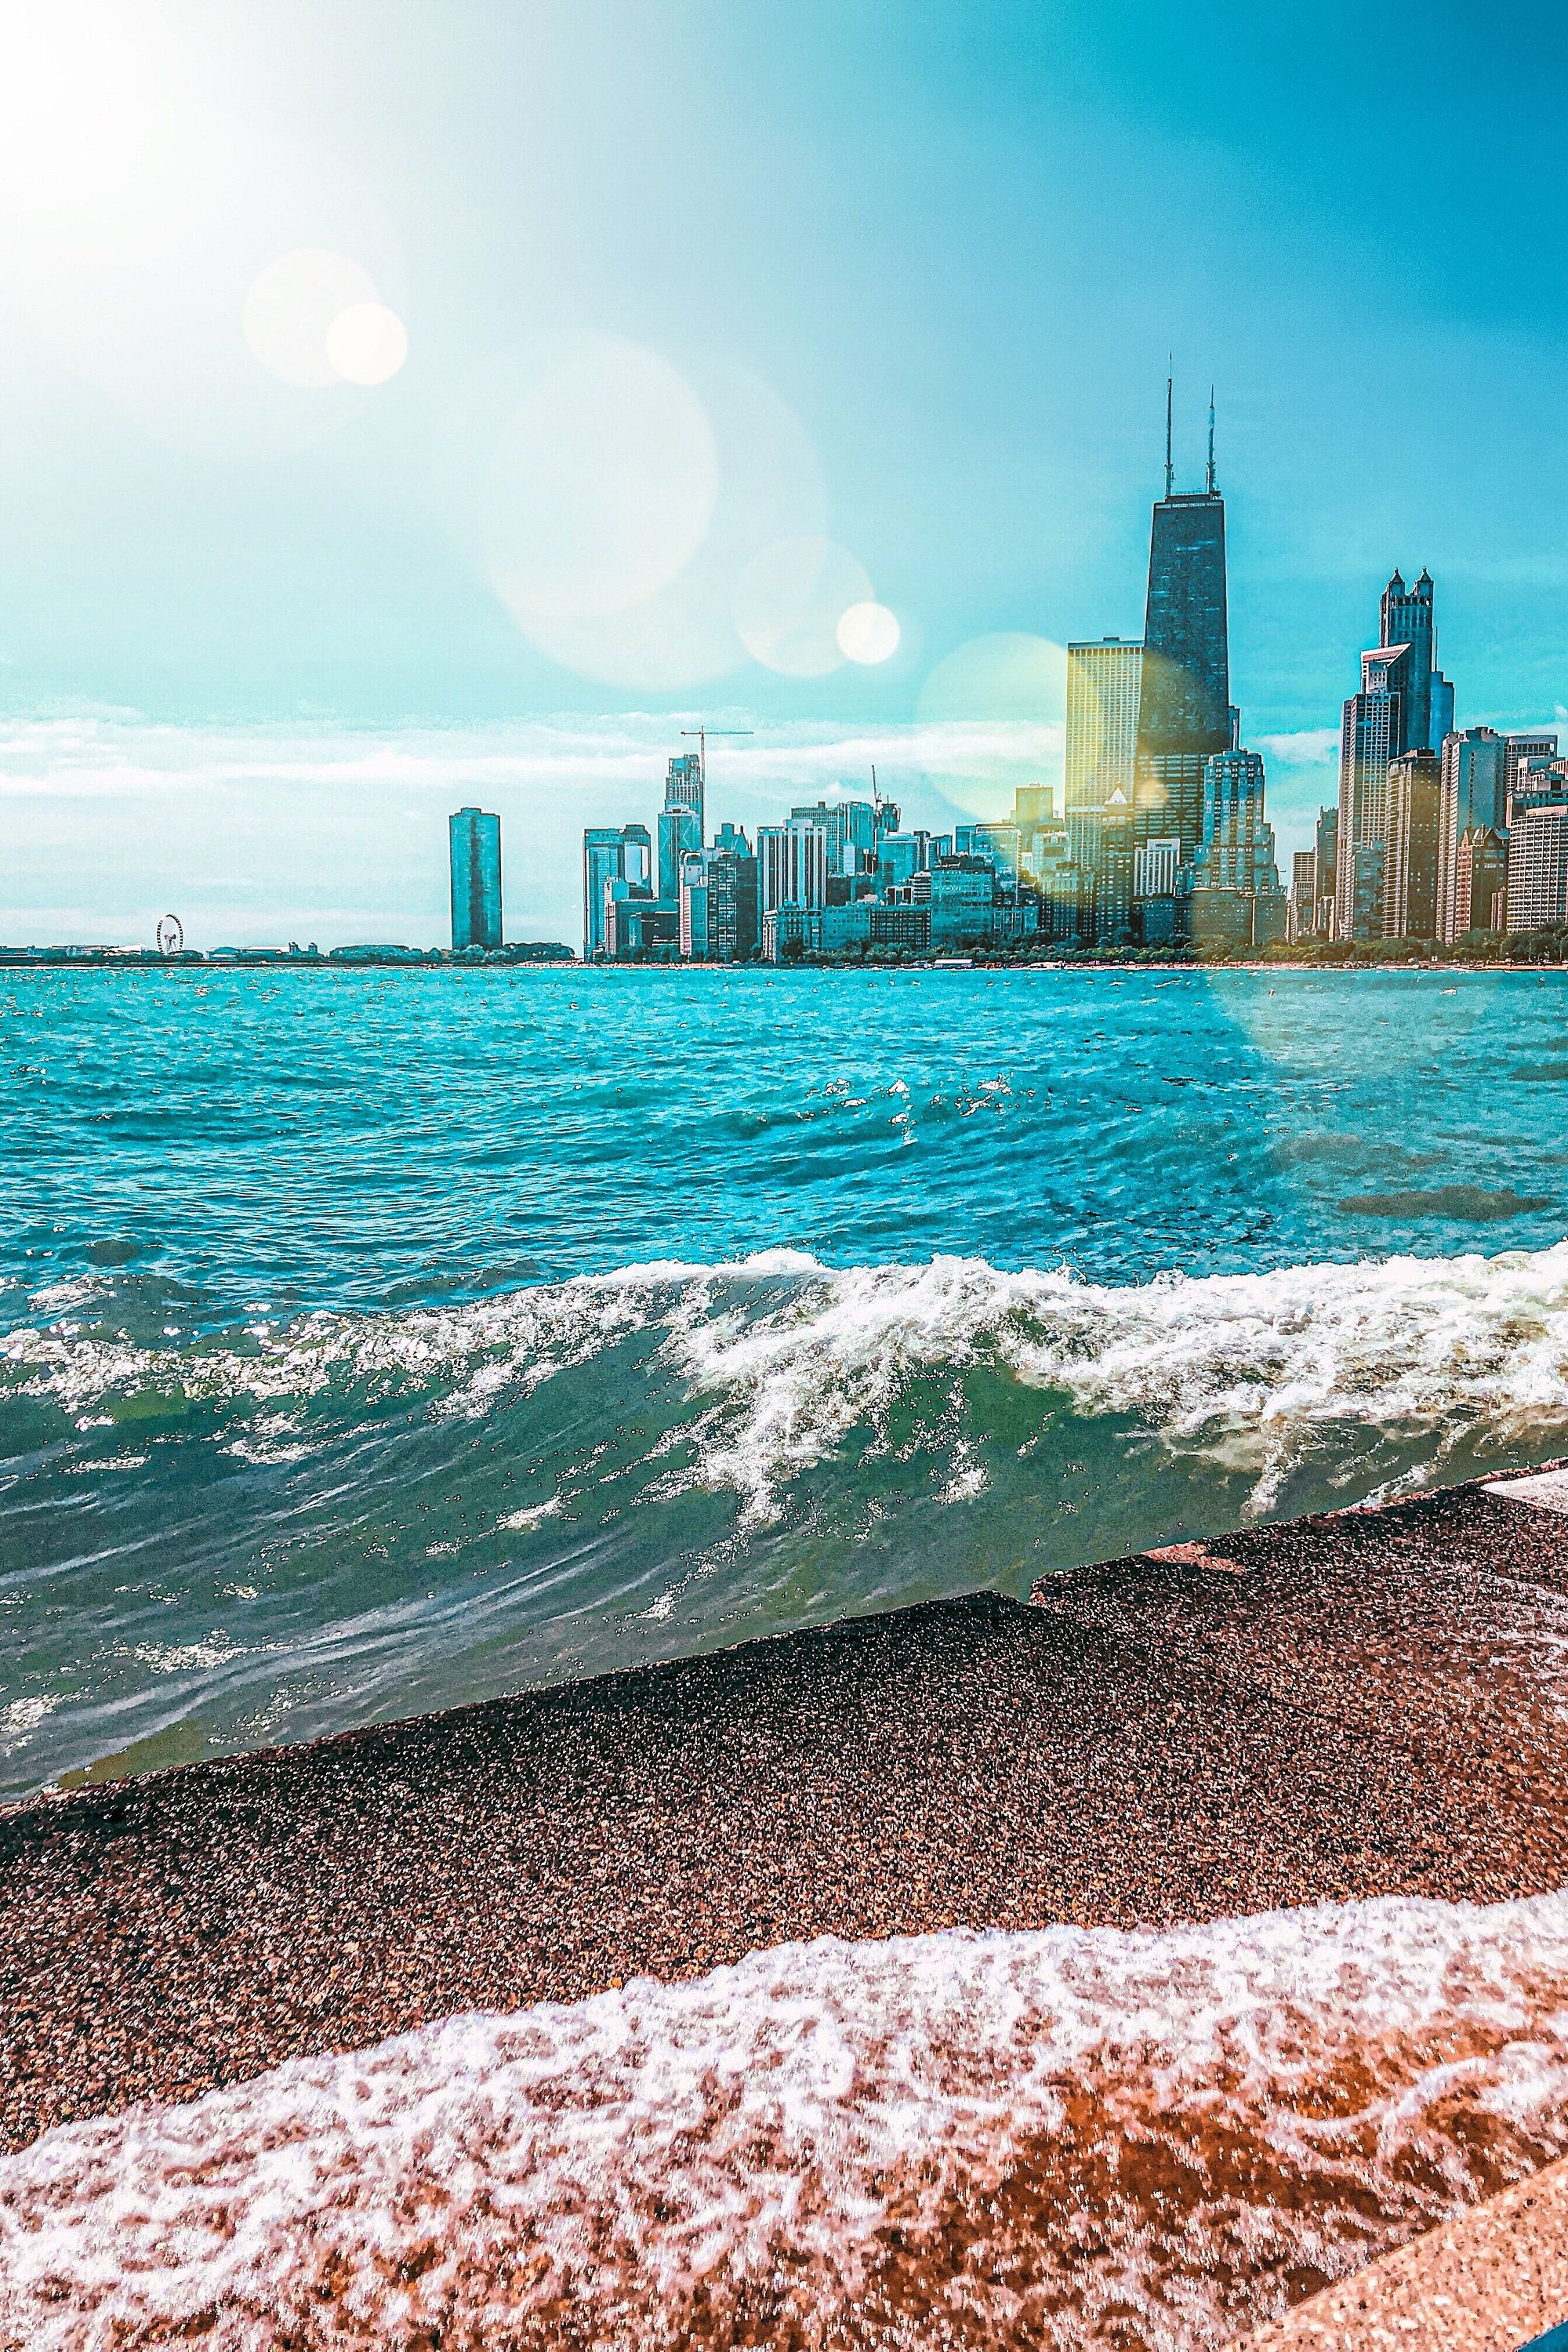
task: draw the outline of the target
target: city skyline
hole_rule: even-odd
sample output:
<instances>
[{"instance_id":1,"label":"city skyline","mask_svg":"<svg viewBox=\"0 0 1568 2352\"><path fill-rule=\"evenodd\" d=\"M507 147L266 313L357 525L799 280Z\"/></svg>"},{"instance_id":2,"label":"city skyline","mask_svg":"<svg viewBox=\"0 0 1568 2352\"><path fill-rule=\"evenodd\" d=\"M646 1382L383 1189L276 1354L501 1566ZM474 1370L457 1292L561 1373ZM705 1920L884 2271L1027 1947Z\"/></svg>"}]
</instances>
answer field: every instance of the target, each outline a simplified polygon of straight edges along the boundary
<instances>
[{"instance_id":1,"label":"city skyline","mask_svg":"<svg viewBox=\"0 0 1568 2352\"><path fill-rule=\"evenodd\" d=\"M1087 658L1142 664L1143 642L1109 636L1052 650L1060 672L1045 688L1063 717L942 718L843 730L826 723L772 727L746 709L603 717L527 718L481 730L425 726L387 731L158 728L128 712L74 713L0 724L0 805L19 814L95 798L151 801L160 819L137 825L142 872L116 877L142 894L141 928L81 907L4 910L0 934L16 944L93 939L134 945L177 898L208 944L268 945L308 932L339 944L372 938L444 939L447 875L436 873L427 827L447 824L453 797L500 797L508 824L530 846L521 891L516 864L509 871L509 936L574 938L579 813L595 803L631 823L657 784L672 735L714 734L731 819L752 828L786 814L804 794L856 799L878 765L916 824L934 834L1008 815L1018 787L1051 784L1071 828L1075 795L1069 744L1074 666ZM258 777L289 793L300 818L343 841L333 879L391 885L350 905L323 904L287 863L274 865L271 910L235 871L237 839L222 794L242 797L255 842L275 833L250 791ZM1268 760L1269 813L1282 878L1317 837L1320 811L1339 802L1342 729L1325 724L1289 738L1253 732L1252 742ZM993 668L1010 709L1039 706L1042 675L1034 641L997 636ZM159 834L178 838L185 871L207 828L223 861L223 912L203 903L159 853ZM1223 506L1210 472L1208 488L1154 501L1148 588L1154 593L1162 513L1220 509L1220 604L1225 604ZM1152 740L1136 686L1126 705L1130 798L1148 797ZM382 829L368 864L353 836L367 796L400 799L404 830ZM40 875L58 876L47 833L34 838L13 819L9 876L25 875L32 851ZM1554 748L1564 713L1555 725L1504 729L1539 751ZM1158 849L1161 809L1138 810L1135 835ZM1381 636L1388 636L1388 595L1404 583L1397 571L1380 600ZM192 827L192 794L219 801ZM186 762L194 736L210 766ZM665 842L666 879L673 872L671 839ZM1469 731L1491 731L1466 709ZM1190 859L1192 825L1179 845ZM698 754L679 754L695 775Z\"/></svg>"},{"instance_id":2,"label":"city skyline","mask_svg":"<svg viewBox=\"0 0 1568 2352\"><path fill-rule=\"evenodd\" d=\"M1213 392L1203 489L1175 490L1172 378L1166 379L1163 492L1152 505L1142 639L1077 638L1067 645L1062 783L1018 784L1006 815L936 831L910 827L872 779L871 799L793 805L786 821L746 833L728 820L710 844L704 832L706 729L697 730L700 752L669 759L656 853L646 824L591 827L583 834L583 956L584 962L853 961L962 953L1203 953L1500 941L1509 935L1568 930L1568 768L1556 730L1517 732L1456 724L1456 685L1439 667L1436 583L1426 567L1409 586L1396 565L1379 597L1376 644L1360 653L1360 684L1342 706L1337 793L1315 815L1311 846L1293 851L1284 887L1263 754L1244 741L1242 709L1232 700L1225 499L1218 487Z\"/></svg>"}]
</instances>

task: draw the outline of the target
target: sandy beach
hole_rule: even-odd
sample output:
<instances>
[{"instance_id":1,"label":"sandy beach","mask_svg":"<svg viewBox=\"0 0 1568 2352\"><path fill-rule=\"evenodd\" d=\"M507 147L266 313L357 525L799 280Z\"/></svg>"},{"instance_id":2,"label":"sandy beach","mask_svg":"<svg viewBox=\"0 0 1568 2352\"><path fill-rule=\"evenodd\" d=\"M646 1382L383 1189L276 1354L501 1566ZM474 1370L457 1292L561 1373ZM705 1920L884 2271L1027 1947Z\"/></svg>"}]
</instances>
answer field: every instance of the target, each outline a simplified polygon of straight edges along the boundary
<instances>
[{"instance_id":1,"label":"sandy beach","mask_svg":"<svg viewBox=\"0 0 1568 2352\"><path fill-rule=\"evenodd\" d=\"M1048 1579L1027 1606L978 1595L371 1730L38 1800L0 1821L0 1976L6 2146L0 2162L0 2344L546 2344L892 2346L912 2322L942 2346L1203 2347L1279 2317L1328 2286L1568 2153L1568 2054L1548 2021L1568 2008L1564 1790L1568 1522L1552 1476L1511 1495L1479 1486L1244 1533Z\"/></svg>"}]
</instances>

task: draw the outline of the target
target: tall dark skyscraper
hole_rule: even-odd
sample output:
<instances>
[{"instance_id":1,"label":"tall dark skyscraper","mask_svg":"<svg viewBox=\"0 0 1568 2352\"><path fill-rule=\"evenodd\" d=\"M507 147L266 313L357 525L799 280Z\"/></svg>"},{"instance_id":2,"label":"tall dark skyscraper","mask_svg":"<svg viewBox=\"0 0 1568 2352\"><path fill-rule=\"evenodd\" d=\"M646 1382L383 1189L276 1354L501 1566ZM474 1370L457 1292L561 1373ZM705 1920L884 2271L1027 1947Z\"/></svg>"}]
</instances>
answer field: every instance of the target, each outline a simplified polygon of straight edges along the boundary
<instances>
[{"instance_id":1,"label":"tall dark skyscraper","mask_svg":"<svg viewBox=\"0 0 1568 2352\"><path fill-rule=\"evenodd\" d=\"M1135 772L1135 797L1139 835L1175 835L1181 839L1183 862L1190 861L1203 835L1205 762L1211 754L1230 750L1236 740L1229 693L1225 506L1215 484L1212 405L1205 486L1202 493L1174 493L1171 435L1171 395L1168 384L1165 496L1153 506Z\"/></svg>"},{"instance_id":2,"label":"tall dark skyscraper","mask_svg":"<svg viewBox=\"0 0 1568 2352\"><path fill-rule=\"evenodd\" d=\"M1453 688L1435 665L1434 583L1425 568L1417 582L1408 590L1396 569L1380 600L1380 647L1409 649L1405 669L1404 740L1398 751L1439 751L1453 724Z\"/></svg>"},{"instance_id":3,"label":"tall dark skyscraper","mask_svg":"<svg viewBox=\"0 0 1568 2352\"><path fill-rule=\"evenodd\" d=\"M495 950L502 945L500 822L498 814L466 806L449 817L452 946L456 951L474 947Z\"/></svg>"}]
</instances>

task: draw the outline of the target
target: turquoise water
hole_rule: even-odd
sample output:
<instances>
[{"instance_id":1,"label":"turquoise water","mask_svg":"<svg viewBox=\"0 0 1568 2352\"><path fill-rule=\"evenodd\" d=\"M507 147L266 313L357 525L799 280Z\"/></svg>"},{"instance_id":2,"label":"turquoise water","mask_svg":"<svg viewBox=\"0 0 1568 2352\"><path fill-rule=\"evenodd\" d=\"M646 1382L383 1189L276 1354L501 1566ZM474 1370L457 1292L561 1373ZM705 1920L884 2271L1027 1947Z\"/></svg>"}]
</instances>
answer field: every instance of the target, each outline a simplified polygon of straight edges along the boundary
<instances>
[{"instance_id":1,"label":"turquoise water","mask_svg":"<svg viewBox=\"0 0 1568 2352\"><path fill-rule=\"evenodd\" d=\"M0 1100L6 1136L0 1276L0 1788L13 1793L127 1754L134 1764L287 1738L984 1582L1014 1591L1067 1562L1568 1448L1568 1000L1561 974L446 972L0 974Z\"/></svg>"}]
</instances>

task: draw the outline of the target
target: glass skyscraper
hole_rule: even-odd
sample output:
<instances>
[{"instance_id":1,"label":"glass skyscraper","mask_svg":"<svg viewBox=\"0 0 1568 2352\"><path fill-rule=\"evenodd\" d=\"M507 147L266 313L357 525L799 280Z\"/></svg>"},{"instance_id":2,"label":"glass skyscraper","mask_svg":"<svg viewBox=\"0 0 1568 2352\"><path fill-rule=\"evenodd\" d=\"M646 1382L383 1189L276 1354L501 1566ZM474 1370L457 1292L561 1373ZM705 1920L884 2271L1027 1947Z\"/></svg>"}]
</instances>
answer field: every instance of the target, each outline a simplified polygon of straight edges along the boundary
<instances>
[{"instance_id":1,"label":"glass skyscraper","mask_svg":"<svg viewBox=\"0 0 1568 2352\"><path fill-rule=\"evenodd\" d=\"M1409 589L1396 569L1379 600L1380 644L1362 656L1362 688L1342 706L1336 928L1341 938L1379 936L1383 923L1382 905L1368 912L1366 898L1374 862L1359 855L1386 843L1388 764L1408 751L1438 751L1453 727L1453 686L1434 666L1436 640L1434 583L1426 570Z\"/></svg>"},{"instance_id":2,"label":"glass skyscraper","mask_svg":"<svg viewBox=\"0 0 1568 2352\"><path fill-rule=\"evenodd\" d=\"M1214 482L1212 449L1205 490L1184 495L1168 489L1152 511L1134 793L1139 836L1174 836L1180 839L1184 863L1191 860L1203 835L1205 761L1236 742L1229 688L1225 506Z\"/></svg>"},{"instance_id":3,"label":"glass skyscraper","mask_svg":"<svg viewBox=\"0 0 1568 2352\"><path fill-rule=\"evenodd\" d=\"M449 817L451 936L454 951L469 949L499 950L502 943L502 913L500 824L499 814L467 806Z\"/></svg>"},{"instance_id":4,"label":"glass skyscraper","mask_svg":"<svg viewBox=\"0 0 1568 2352\"><path fill-rule=\"evenodd\" d=\"M1074 641L1068 648L1064 785L1065 817L1070 859L1089 885L1100 870L1104 844L1104 809L1119 794L1119 805L1131 806L1142 677L1142 644L1110 637L1096 641Z\"/></svg>"}]
</instances>

